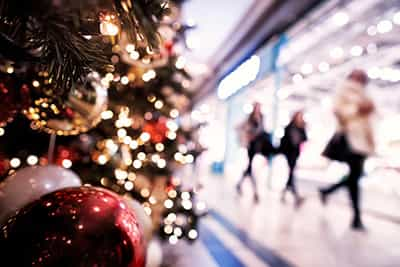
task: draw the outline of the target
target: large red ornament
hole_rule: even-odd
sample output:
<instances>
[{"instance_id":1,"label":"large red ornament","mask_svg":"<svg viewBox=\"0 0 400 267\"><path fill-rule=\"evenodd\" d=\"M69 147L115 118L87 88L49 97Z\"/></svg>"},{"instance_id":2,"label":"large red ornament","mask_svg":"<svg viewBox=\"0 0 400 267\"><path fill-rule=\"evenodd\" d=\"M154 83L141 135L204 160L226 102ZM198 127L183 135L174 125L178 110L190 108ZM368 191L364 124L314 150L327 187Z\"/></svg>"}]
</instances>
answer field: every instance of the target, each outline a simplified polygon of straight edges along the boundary
<instances>
[{"instance_id":1,"label":"large red ornament","mask_svg":"<svg viewBox=\"0 0 400 267\"><path fill-rule=\"evenodd\" d=\"M122 199L114 193L103 189L91 187L67 188L66 189L47 194L40 199L26 206L14 217L10 218L2 228L0 234L1 266L29 266L52 267L64 266L85 267L93 266L100 267L143 267L145 263L145 248L142 234L135 216Z\"/></svg>"},{"instance_id":2,"label":"large red ornament","mask_svg":"<svg viewBox=\"0 0 400 267\"><path fill-rule=\"evenodd\" d=\"M162 119L157 120L159 121L153 122L149 122L144 125L143 130L144 132L148 132L150 134L152 143L161 143L165 141L168 128L166 125L166 121Z\"/></svg>"}]
</instances>

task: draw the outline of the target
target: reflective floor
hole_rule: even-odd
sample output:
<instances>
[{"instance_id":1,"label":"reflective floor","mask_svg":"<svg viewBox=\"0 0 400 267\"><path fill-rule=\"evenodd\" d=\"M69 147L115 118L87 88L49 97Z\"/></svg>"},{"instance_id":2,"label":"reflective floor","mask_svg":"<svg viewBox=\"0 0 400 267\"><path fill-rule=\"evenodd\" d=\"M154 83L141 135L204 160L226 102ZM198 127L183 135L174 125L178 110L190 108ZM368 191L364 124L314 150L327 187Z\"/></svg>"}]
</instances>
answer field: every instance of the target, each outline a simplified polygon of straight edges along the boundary
<instances>
[{"instance_id":1,"label":"reflective floor","mask_svg":"<svg viewBox=\"0 0 400 267\"><path fill-rule=\"evenodd\" d=\"M311 267L315 266L334 267L348 267L352 266L373 267L398 267L400 262L400 225L396 217L391 217L374 209L364 208L364 223L367 231L361 232L353 232L349 226L351 215L347 200L346 192L342 192L331 198L327 206L322 206L315 192L318 184L310 182L299 182L299 187L307 199L300 209L295 208L292 201L289 197L285 203L281 203L279 191L275 190L267 190L267 183L265 179L259 178L259 184L261 200L258 205L253 205L251 187L248 181L244 184L242 197L238 196L235 190L235 184L239 171L231 172L223 176L208 175L206 171L201 174L201 181L205 186L201 191L202 198L207 201L210 209L209 215L202 220L200 240L192 245L180 243L174 248L166 246L164 258L169 266L213 267L222 266L226 267L247 266L256 267L261 266L284 267L288 266ZM368 192L364 192L364 196L371 200ZM389 198L388 205L394 205Z\"/></svg>"}]
</instances>

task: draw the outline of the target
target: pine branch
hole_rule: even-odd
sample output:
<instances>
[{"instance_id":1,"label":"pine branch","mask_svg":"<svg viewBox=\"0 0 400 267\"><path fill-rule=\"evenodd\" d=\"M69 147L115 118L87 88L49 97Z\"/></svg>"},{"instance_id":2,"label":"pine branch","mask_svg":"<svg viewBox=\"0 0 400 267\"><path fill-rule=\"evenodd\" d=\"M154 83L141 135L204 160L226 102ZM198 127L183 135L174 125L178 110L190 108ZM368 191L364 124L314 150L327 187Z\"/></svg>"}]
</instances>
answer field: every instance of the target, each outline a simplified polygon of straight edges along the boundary
<instances>
[{"instance_id":1,"label":"pine branch","mask_svg":"<svg viewBox=\"0 0 400 267\"><path fill-rule=\"evenodd\" d=\"M115 7L119 14L131 42L137 43L138 37L144 41L152 50L157 50L161 41L161 38L157 31L158 27L158 22L162 17L168 13L167 4L167 0L114 0Z\"/></svg>"}]
</instances>

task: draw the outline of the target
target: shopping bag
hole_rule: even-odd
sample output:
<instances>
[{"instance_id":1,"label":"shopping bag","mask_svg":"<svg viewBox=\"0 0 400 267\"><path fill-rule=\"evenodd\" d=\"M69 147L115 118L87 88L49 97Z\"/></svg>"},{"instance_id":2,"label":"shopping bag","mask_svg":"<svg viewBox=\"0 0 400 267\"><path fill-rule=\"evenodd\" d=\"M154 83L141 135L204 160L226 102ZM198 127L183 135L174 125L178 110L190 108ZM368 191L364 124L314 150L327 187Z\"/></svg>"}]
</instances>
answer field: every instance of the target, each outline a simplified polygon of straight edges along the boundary
<instances>
[{"instance_id":1,"label":"shopping bag","mask_svg":"<svg viewBox=\"0 0 400 267\"><path fill-rule=\"evenodd\" d=\"M322 155L332 160L340 161L342 162L346 162L349 158L351 154L350 148L346 137L343 133L335 133L328 143L323 152Z\"/></svg>"},{"instance_id":2,"label":"shopping bag","mask_svg":"<svg viewBox=\"0 0 400 267\"><path fill-rule=\"evenodd\" d=\"M265 132L264 132L258 136L257 145L258 143L258 152L267 157L277 154L277 150L273 145L271 142L271 136L269 133Z\"/></svg>"}]
</instances>

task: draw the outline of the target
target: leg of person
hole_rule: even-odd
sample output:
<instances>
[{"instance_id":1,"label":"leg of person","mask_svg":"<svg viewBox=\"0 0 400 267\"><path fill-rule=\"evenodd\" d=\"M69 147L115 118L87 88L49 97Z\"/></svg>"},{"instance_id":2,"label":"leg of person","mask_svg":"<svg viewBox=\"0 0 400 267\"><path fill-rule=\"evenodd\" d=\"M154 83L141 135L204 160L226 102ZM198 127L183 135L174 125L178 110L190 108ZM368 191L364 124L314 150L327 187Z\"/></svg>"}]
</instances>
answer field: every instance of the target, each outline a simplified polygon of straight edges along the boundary
<instances>
[{"instance_id":1,"label":"leg of person","mask_svg":"<svg viewBox=\"0 0 400 267\"><path fill-rule=\"evenodd\" d=\"M289 178L287 184L287 189L291 191L295 198L295 205L298 209L304 202L304 198L300 196L297 190L296 181L296 177L295 179L294 172L295 170L298 157L298 155L299 154L295 153L288 158L289 168Z\"/></svg>"},{"instance_id":2,"label":"leg of person","mask_svg":"<svg viewBox=\"0 0 400 267\"><path fill-rule=\"evenodd\" d=\"M248 156L248 165L241 178L238 183L236 187L238 193L241 194L241 187L247 175L248 176L252 177L252 161L255 155L255 144L252 140L249 145L247 150Z\"/></svg>"},{"instance_id":3,"label":"leg of person","mask_svg":"<svg viewBox=\"0 0 400 267\"><path fill-rule=\"evenodd\" d=\"M256 179L253 175L251 175L249 176L253 186L254 196L253 196L255 204L256 203L260 202L259 201L259 198Z\"/></svg>"},{"instance_id":4,"label":"leg of person","mask_svg":"<svg viewBox=\"0 0 400 267\"><path fill-rule=\"evenodd\" d=\"M287 191L291 191L294 195L295 194L295 190L293 184L293 179L294 169L295 163L293 159L289 154L285 154L284 156L285 156L288 166L288 171L289 171L288 175L288 179L286 183L286 185L282 193L281 197L281 201L284 202L285 202L286 193Z\"/></svg>"},{"instance_id":5,"label":"leg of person","mask_svg":"<svg viewBox=\"0 0 400 267\"><path fill-rule=\"evenodd\" d=\"M327 188L322 188L319 190L320 196L320 198L323 204L326 204L328 195L329 195L338 189L344 186L348 186L349 182L349 178L347 177L345 177L339 182Z\"/></svg>"},{"instance_id":6,"label":"leg of person","mask_svg":"<svg viewBox=\"0 0 400 267\"><path fill-rule=\"evenodd\" d=\"M296 164L297 158L293 155L288 155L286 156L287 160L289 169L289 176L286 185L286 190L291 191L297 198L297 191L295 185L294 176L294 172Z\"/></svg>"},{"instance_id":7,"label":"leg of person","mask_svg":"<svg viewBox=\"0 0 400 267\"><path fill-rule=\"evenodd\" d=\"M349 193L351 199L354 215L352 225L353 229L363 229L363 226L361 218L360 203L360 194L359 181L362 174L364 158L358 155L354 155L349 162L350 170L348 187Z\"/></svg>"}]
</instances>

